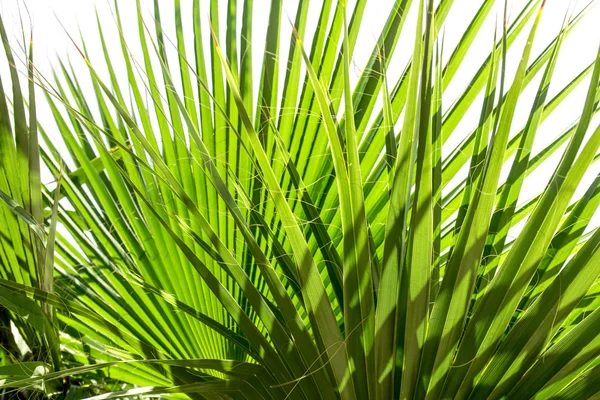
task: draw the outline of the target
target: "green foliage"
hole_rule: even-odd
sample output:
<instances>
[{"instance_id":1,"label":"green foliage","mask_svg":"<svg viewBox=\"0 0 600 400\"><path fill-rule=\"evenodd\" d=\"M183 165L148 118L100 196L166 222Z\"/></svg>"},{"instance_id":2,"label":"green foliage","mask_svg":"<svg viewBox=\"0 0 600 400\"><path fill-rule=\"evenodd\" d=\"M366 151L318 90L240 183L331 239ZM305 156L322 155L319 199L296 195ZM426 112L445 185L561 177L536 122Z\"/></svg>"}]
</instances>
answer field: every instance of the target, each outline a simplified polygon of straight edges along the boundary
<instances>
[{"instance_id":1,"label":"green foliage","mask_svg":"<svg viewBox=\"0 0 600 400\"><path fill-rule=\"evenodd\" d=\"M66 399L153 396L202 399L374 399L595 398L600 396L600 324L600 229L587 226L600 204L600 175L580 197L575 191L599 155L600 129L592 124L600 98L600 56L552 97L548 94L563 41L589 8L565 20L553 41L534 58L532 50L545 1L528 0L509 25L506 16L489 54L456 101L443 105L444 94L497 2L484 0L445 64L442 30L453 0L399 0L395 2L365 68L353 89L351 65L365 8L373 5L361 0L351 6L330 0L319 2L317 29L308 33L309 2L300 0L294 22L285 21L281 1L271 1L264 54L253 51L252 15L259 2L229 0L226 19L218 19L218 1L193 0L192 15L185 15L178 0L173 5L175 28L173 39L163 29L160 2L155 0L153 19L145 18L137 0L137 21L124 21L114 3L117 29L137 22L140 60L132 53L133 40L120 34L118 43L108 43L98 20L101 54L88 54L85 37L78 49L90 75L84 77L62 59L51 80L35 72L31 44L26 55L28 95L23 95L19 74L3 24L0 28L13 89L0 82L0 167L0 393ZM545 134L543 124L579 85L587 85L587 98L577 122L535 154L532 149L535 138ZM411 7L417 10L411 61L397 81L390 82L388 68ZM523 201L528 177L562 150L562 157L544 190ZM539 81L526 125L520 128L513 122L525 88ZM520 36L526 39L514 78L506 77L508 51ZM36 114L35 85L51 111L52 121L38 121ZM466 135L459 123L474 106L481 111L476 128ZM57 184L40 182L43 167L56 177ZM184 23L191 23L193 37L184 37ZM260 80L253 81L253 67L262 66ZM288 55L279 49L283 40L290 40ZM290 38L282 34L287 23L294 27ZM458 142L446 156L441 147ZM115 66L117 60L125 66L123 77Z\"/></svg>"}]
</instances>

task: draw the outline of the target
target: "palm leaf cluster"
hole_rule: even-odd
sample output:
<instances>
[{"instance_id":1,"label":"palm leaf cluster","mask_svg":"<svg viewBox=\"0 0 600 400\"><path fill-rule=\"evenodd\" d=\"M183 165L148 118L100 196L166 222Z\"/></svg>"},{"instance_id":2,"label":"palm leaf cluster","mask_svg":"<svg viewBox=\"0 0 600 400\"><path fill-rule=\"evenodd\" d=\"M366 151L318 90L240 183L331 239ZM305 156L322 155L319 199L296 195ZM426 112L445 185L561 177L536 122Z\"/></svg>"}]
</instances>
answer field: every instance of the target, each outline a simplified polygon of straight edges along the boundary
<instances>
[{"instance_id":1,"label":"palm leaf cluster","mask_svg":"<svg viewBox=\"0 0 600 400\"><path fill-rule=\"evenodd\" d=\"M281 1L269 1L264 53L252 49L265 38L253 36L253 12L262 2L229 0L226 19L219 18L219 2L194 0L188 9L173 1L174 32L163 32L164 4L154 0L152 18L146 18L138 0L136 20L122 19L117 1L114 5L116 29L138 25L136 43L120 33L118 42L105 40L106 21L98 21L100 51L90 55L85 44L76 45L89 73L83 74L64 59L51 77L37 73L30 45L26 55L27 77L19 76L18 58L0 24L10 78L2 77L0 108L0 240L1 394L58 398L159 396L206 399L555 399L600 398L599 323L600 230L588 225L600 202L599 176L581 196L576 190L598 157L600 128L592 122L599 102L600 56L551 97L549 89L563 42L589 8L568 17L539 55L531 52L545 1L522 1L510 21L505 10L487 56L456 100L444 95L496 7L494 0L483 0L454 49L444 48L442 32L453 0L396 0L357 84L351 83L352 62L364 12L371 2L318 1L317 29L308 30L309 1L300 1L293 21L287 22ZM544 123L583 84L588 95L576 121L538 152L532 150L535 138L544 135ZM388 68L406 28L411 8L415 24L410 59L398 79L388 79ZM541 193L527 192L527 176L548 166L546 161L557 154L561 159ZM35 92L51 110L52 121L37 121ZM471 132L460 121L475 107L480 117ZM530 110L524 127L513 122L518 107ZM507 79L507 57L519 60L515 75ZM531 85L535 100L524 106L523 93ZM55 177L55 182L41 183L44 168ZM524 47L508 52L519 38L527 38ZM290 37L283 34L285 24L294 26ZM289 52L279 49L289 40Z\"/></svg>"}]
</instances>

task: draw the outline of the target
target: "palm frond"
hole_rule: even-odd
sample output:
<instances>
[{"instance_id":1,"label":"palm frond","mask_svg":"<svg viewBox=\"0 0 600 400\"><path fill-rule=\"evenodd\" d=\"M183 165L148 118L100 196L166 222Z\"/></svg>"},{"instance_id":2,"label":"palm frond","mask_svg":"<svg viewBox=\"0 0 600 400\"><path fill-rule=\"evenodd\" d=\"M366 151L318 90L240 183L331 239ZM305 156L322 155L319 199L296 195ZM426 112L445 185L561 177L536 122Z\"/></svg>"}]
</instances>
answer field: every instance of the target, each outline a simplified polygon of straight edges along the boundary
<instances>
[{"instance_id":1,"label":"palm frond","mask_svg":"<svg viewBox=\"0 0 600 400\"><path fill-rule=\"evenodd\" d=\"M509 19L507 2L480 0L456 45L443 38L454 0L395 0L371 49L358 48L365 12L377 2L299 2L293 21L286 16L283 2L174 0L172 4L136 0L131 17L116 0L112 27L97 14L98 48L89 37L69 38L80 59L59 59L51 76L42 75L33 61L33 39L24 49L25 71L0 19L0 28L12 90L0 76L0 289L0 396L15 392L32 397L109 399L145 396L203 399L363 399L594 398L600 395L599 377L600 231L593 220L600 205L600 175L593 179L599 150L600 52L562 87L554 88L561 55L570 35L591 10L591 3L566 18L539 52L539 30L546 1L522 1ZM494 8L504 15L480 63L454 98L449 88L462 78L460 73L494 16ZM545 122L561 113L577 89L588 92L577 119L535 151L535 142L548 134ZM254 13L266 14L265 37L256 36ZM542 171L548 182L539 193L528 186ZM363 70L354 77L354 62L360 51L367 55ZM402 55L409 60L398 70L394 61ZM413 47L399 46L403 35L408 35ZM137 37L126 35L128 24L135 25ZM526 110L525 124L517 124L521 110ZM42 183L46 170L55 182ZM553 172L548 161L561 157ZM112 44L109 29L119 34Z\"/></svg>"}]
</instances>

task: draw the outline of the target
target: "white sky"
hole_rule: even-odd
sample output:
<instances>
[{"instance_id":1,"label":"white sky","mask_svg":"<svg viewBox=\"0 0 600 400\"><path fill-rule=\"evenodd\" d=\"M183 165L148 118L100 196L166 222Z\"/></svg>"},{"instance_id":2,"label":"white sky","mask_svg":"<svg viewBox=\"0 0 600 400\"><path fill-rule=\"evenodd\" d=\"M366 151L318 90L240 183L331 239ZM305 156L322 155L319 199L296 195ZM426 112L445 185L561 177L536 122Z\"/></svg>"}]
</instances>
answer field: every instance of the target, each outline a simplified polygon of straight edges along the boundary
<instances>
[{"instance_id":1,"label":"white sky","mask_svg":"<svg viewBox=\"0 0 600 400\"><path fill-rule=\"evenodd\" d=\"M49 78L58 57L70 56L83 75L87 73L74 46L68 37L67 32L79 41L79 29L86 40L86 45L91 55L99 53L95 66L102 72L102 59L95 17L96 9L109 44L114 44L114 64L117 71L123 70L118 45L118 34L112 11L113 0L0 0L0 12L9 35L17 47L21 37L20 12L27 28L32 23L37 68ZM594 7L569 37L563 46L550 92L551 97L593 60L600 41L600 7ZM463 65L444 95L444 105L449 106L462 91L489 51L496 19L502 12L499 6L490 16L482 33L476 40ZM393 0L371 0L366 8L362 30L359 36L353 61L356 69L353 79L357 81L360 70L365 64L392 5ZM544 123L534 145L534 154L569 126L580 113L587 89L586 81L573 94L563 107ZM548 0L534 46L532 60L557 33L566 12L574 8L581 9L588 1ZM482 1L455 0L453 8L448 17L445 29L445 55L447 58ZM259 81L260 67L270 1L254 0L253 41L255 82ZM389 73L390 85L398 77L411 53L414 17L406 24ZM559 159L559 154L527 180L523 201L542 190ZM132 21L124 26L124 34L135 54L137 29L134 13L136 0L119 0L123 21ZM537 79L529 88L519 106L513 127L516 132L526 121L537 86ZM161 0L162 20L167 35L174 40L173 19L168 9L173 5L173 0ZM457 129L465 136L477 122L481 102L477 102ZM524 34L509 54L509 79L514 70L524 44ZM285 22L282 29L281 53L286 59L291 27ZM310 4L312 15L308 20L307 32L314 31L317 19L316 14L320 0L312 0ZM191 20L185 17L191 13L191 0L182 0L185 31L191 31ZM298 0L283 0L283 10L293 21ZM598 164L590 170L578 193L582 193L600 170ZM510 16L515 17L526 0L509 0ZM148 21L152 22L152 0L142 0L142 8ZM51 124L52 118L41 104L39 118L42 124ZM0 71L3 78L8 78L5 60L2 56ZM209 0L201 0L204 18L207 19ZM226 11L227 0L219 0L223 18ZM453 147L459 139L458 135L447 143L447 148ZM221 27L223 39L225 24L222 18ZM209 34L203 36L208 41ZM241 5L238 9L241 16Z\"/></svg>"}]
</instances>

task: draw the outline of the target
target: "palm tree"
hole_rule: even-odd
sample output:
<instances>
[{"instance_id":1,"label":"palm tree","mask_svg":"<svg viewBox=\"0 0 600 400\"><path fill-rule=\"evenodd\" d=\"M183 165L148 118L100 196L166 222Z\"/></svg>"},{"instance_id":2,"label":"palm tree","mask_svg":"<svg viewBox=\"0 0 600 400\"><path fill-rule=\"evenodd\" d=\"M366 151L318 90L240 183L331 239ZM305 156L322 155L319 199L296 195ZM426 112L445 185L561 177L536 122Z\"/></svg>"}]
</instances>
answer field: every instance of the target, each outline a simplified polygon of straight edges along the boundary
<instances>
[{"instance_id":1,"label":"palm tree","mask_svg":"<svg viewBox=\"0 0 600 400\"><path fill-rule=\"evenodd\" d=\"M600 230L589 224L600 203L600 175L581 196L576 190L596 160L600 142L600 127L592 123L600 98L600 55L552 97L548 95L562 43L590 8L568 17L537 58L531 52L545 0L525 0L510 24L506 12L486 58L455 102L444 95L497 2L484 0L445 63L442 30L453 0L396 0L356 86L351 84L351 64L367 1L318 1L317 29L308 31L309 1L300 1L293 23L286 21L280 0L270 2L264 54L254 50L252 14L259 2L229 0L226 20L218 18L218 2L194 0L190 11L174 0L174 38L163 31L160 1L155 0L152 19L144 18L139 0L135 22L122 18L117 0L113 4L120 41L108 44L99 19L100 53L74 43L87 67L88 77L63 58L51 78L36 71L31 42L26 55L27 79L23 81L3 24L1 30L13 93L0 99L0 323L0 397L112 398L146 396L205 399L600 399L600 291ZM577 121L539 151L532 152L534 140L545 133L542 125L580 85L587 85L587 98ZM416 20L412 56L398 80L387 79L397 42L413 7ZM552 154L562 157L542 192L527 191L528 176L545 168ZM508 51L519 37L527 37L514 78L506 78ZM537 91L524 127L512 122L530 85ZM36 87L54 118L37 122ZM469 133L459 123L475 107L481 117ZM279 50L283 27L293 25L288 55ZM136 43L122 34L125 24L138 24ZM253 55L262 57L260 80L253 80ZM51 184L40 181L45 168L56 178ZM184 18L192 26L192 38L184 34ZM5 76L0 91L8 91ZM114 65L124 63L123 75ZM210 14L210 27L201 17Z\"/></svg>"}]
</instances>

